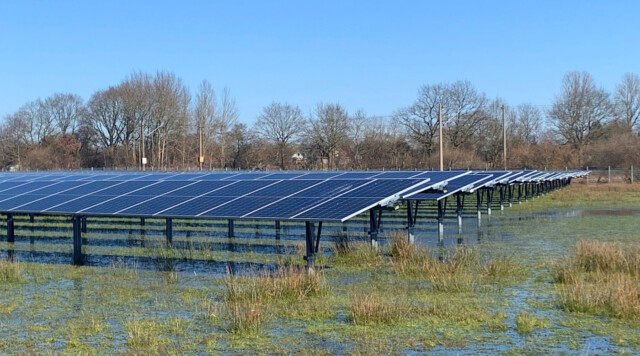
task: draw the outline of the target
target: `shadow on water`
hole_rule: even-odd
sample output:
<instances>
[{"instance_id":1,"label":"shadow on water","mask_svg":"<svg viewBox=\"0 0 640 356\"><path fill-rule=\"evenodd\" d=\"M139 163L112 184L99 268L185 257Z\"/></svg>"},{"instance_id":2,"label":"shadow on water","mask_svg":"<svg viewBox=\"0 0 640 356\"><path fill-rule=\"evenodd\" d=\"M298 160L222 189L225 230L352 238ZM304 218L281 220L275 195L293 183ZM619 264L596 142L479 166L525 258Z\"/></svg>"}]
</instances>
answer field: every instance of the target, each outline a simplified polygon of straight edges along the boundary
<instances>
[{"instance_id":1,"label":"shadow on water","mask_svg":"<svg viewBox=\"0 0 640 356\"><path fill-rule=\"evenodd\" d=\"M272 254L282 254L284 255L297 253L294 246L275 243L269 244L235 243L232 238L227 242L187 241L173 241L173 247L177 249L187 249L221 251L243 253ZM100 247L125 248L129 247L148 248L152 248L158 245L158 240L151 241L136 235L123 238L119 237L99 238L83 238L83 246ZM34 244L38 245L42 244L65 245L72 244L71 237L67 236L56 236L54 237L38 237L34 239ZM31 242L32 236L25 236L15 235L15 241L19 243ZM322 253L328 253L329 248L321 247Z\"/></svg>"},{"instance_id":2,"label":"shadow on water","mask_svg":"<svg viewBox=\"0 0 640 356\"><path fill-rule=\"evenodd\" d=\"M278 263L239 262L221 261L198 259L164 258L140 256L114 255L84 254L83 266L125 268L139 270L189 273L223 275L228 274L249 275L255 273L274 272L278 267ZM55 264L68 265L72 262L72 253L37 251L5 250L0 250L1 255L13 255L14 261L34 263Z\"/></svg>"},{"instance_id":3,"label":"shadow on water","mask_svg":"<svg viewBox=\"0 0 640 356\"><path fill-rule=\"evenodd\" d=\"M474 214L464 216L462 226L458 226L457 219L453 216L446 218L443 238L439 241L436 220L422 219L414 231L417 244L436 249L462 245L473 245L485 242L508 242L516 239L507 227L515 226L520 221L575 218L599 216L640 216L640 209L575 209L573 210L558 210L530 213L507 214L499 211L490 216L484 214L479 222ZM206 236L221 235L218 230L214 235L208 231L198 231L184 230L178 233L188 240L174 240L173 247L179 250L204 250L254 254L292 255L299 253L294 245L281 243L280 241L294 241L298 244L302 243L304 234L303 226L294 225L282 226L280 233L282 240L276 240L274 225L263 223L245 224L246 231L239 233L235 236L246 240L241 243L234 242L234 238L229 238L228 242L206 241ZM276 263L233 262L202 259L170 258L151 256L85 254L85 265L105 267L118 266L148 270L225 274L228 268L232 272L244 270L267 270L275 268ZM66 227L51 228L22 226L16 232L15 241L21 245L21 249L10 249L0 250L8 259L29 262L60 264L70 264L72 260L71 253L28 250L25 246L62 244L71 245L71 238ZM148 223L143 227L130 225L122 225L123 230L113 229L90 229L90 233L107 235L99 238L82 238L85 246L113 248L126 247L151 248L156 247L163 242L162 230L147 230L152 225ZM367 224L359 219L346 224L351 241L368 241L366 234ZM331 248L327 246L342 232L342 226L332 226L323 231L322 241L329 243L321 247L320 253L326 256L331 256ZM383 220L382 233L404 229L404 223L399 214L388 221ZM38 236L33 239L33 232L60 233L60 236ZM272 239L272 243L252 243L246 239L262 240ZM384 244L389 242L388 234L381 234L380 243ZM212 226L217 224L182 224L187 227L208 225ZM32 234L27 236L18 234L21 230ZM199 241L191 240L190 237L200 237Z\"/></svg>"}]
</instances>

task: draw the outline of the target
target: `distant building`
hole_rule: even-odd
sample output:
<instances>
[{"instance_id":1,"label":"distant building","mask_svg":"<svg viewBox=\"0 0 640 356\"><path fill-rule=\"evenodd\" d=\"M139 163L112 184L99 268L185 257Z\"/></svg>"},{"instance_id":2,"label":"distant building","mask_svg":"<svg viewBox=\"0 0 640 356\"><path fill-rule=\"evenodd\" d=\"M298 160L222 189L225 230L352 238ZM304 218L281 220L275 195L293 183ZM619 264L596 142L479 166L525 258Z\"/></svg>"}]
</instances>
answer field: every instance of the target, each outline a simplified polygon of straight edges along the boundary
<instances>
[{"instance_id":1,"label":"distant building","mask_svg":"<svg viewBox=\"0 0 640 356\"><path fill-rule=\"evenodd\" d=\"M297 152L293 154L291 158L293 163L297 165L301 165L305 163L306 161L305 157L301 154L301 153Z\"/></svg>"}]
</instances>

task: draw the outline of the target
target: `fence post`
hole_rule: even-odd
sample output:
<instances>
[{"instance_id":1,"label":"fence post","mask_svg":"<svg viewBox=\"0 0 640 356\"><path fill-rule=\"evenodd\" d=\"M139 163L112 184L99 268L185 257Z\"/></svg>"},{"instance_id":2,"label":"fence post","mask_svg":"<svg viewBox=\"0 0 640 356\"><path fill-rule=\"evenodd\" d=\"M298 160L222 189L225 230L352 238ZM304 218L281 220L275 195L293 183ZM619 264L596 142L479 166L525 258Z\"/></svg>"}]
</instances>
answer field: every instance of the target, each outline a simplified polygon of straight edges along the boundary
<instances>
[{"instance_id":1,"label":"fence post","mask_svg":"<svg viewBox=\"0 0 640 356\"><path fill-rule=\"evenodd\" d=\"M608 166L608 183L611 183L611 168L612 167Z\"/></svg>"},{"instance_id":2,"label":"fence post","mask_svg":"<svg viewBox=\"0 0 640 356\"><path fill-rule=\"evenodd\" d=\"M587 165L586 169L587 173L586 178L586 183L589 184L589 172L588 174L589 170L589 168Z\"/></svg>"}]
</instances>

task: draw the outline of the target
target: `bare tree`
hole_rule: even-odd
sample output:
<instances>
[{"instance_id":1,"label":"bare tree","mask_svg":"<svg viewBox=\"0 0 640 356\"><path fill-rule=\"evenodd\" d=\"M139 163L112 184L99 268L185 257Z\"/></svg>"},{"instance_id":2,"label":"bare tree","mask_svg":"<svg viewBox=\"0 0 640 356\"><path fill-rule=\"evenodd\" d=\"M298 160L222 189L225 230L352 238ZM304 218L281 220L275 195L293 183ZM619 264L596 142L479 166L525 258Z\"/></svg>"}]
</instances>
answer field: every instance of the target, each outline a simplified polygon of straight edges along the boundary
<instances>
[{"instance_id":1,"label":"bare tree","mask_svg":"<svg viewBox=\"0 0 640 356\"><path fill-rule=\"evenodd\" d=\"M180 78L176 77L173 73L163 72L158 72L153 81L154 104L152 110L153 123L152 130L152 134L155 156L152 161L159 167L166 168L168 161L167 151L169 143L178 137L182 137L185 133L188 121L188 110L190 99L190 94Z\"/></svg>"},{"instance_id":2,"label":"bare tree","mask_svg":"<svg viewBox=\"0 0 640 356\"><path fill-rule=\"evenodd\" d=\"M236 124L230 129L229 135L231 143L230 148L230 152L231 160L230 164L233 169L248 169L250 164L248 158L253 139L253 134L250 132L245 124Z\"/></svg>"},{"instance_id":3,"label":"bare tree","mask_svg":"<svg viewBox=\"0 0 640 356\"><path fill-rule=\"evenodd\" d=\"M480 130L481 134L476 143L476 153L493 167L498 166L503 154L503 136L502 107L507 105L500 97L490 102L486 109L486 118L482 121Z\"/></svg>"},{"instance_id":4,"label":"bare tree","mask_svg":"<svg viewBox=\"0 0 640 356\"><path fill-rule=\"evenodd\" d=\"M542 121L542 115L540 110L536 107L527 103L518 105L517 109L514 134L521 143L528 144L536 144L539 140Z\"/></svg>"},{"instance_id":5,"label":"bare tree","mask_svg":"<svg viewBox=\"0 0 640 356\"><path fill-rule=\"evenodd\" d=\"M486 111L486 106L488 101L484 93L479 93L472 85L469 81L457 81L450 86L448 96L449 98L446 119L447 132L451 145L455 148L469 146L474 143L482 126L482 122L488 118Z\"/></svg>"},{"instance_id":6,"label":"bare tree","mask_svg":"<svg viewBox=\"0 0 640 356\"><path fill-rule=\"evenodd\" d=\"M349 128L348 112L343 107L338 104L327 104L319 103L316 108L313 116L310 121L311 127L311 139L315 146L320 151L322 158L328 159L328 168L331 169L334 164L335 158L338 154L337 149L346 141Z\"/></svg>"},{"instance_id":7,"label":"bare tree","mask_svg":"<svg viewBox=\"0 0 640 356\"><path fill-rule=\"evenodd\" d=\"M603 124L611 118L612 112L612 105L609 99L609 94L603 89L597 89L590 74L586 72L570 72L565 75L561 94L555 98L552 108L548 113L558 135L574 147L580 149L586 144L602 136L603 132Z\"/></svg>"},{"instance_id":8,"label":"bare tree","mask_svg":"<svg viewBox=\"0 0 640 356\"><path fill-rule=\"evenodd\" d=\"M417 100L409 107L401 109L394 115L401 124L405 127L410 138L421 146L427 156L431 155L435 149L438 138L439 124L439 106L442 105L443 113L444 117L447 117L450 110L451 89L449 85L445 84L439 84L435 85L427 85L420 87Z\"/></svg>"},{"instance_id":9,"label":"bare tree","mask_svg":"<svg viewBox=\"0 0 640 356\"><path fill-rule=\"evenodd\" d=\"M2 125L0 125L0 150L2 153L2 166L15 165L20 166L22 162L22 158L26 152L28 147L30 134L28 124L21 119L22 118L15 113L4 118Z\"/></svg>"},{"instance_id":10,"label":"bare tree","mask_svg":"<svg viewBox=\"0 0 640 356\"><path fill-rule=\"evenodd\" d=\"M640 123L640 78L637 74L631 73L626 73L623 77L622 81L616 88L614 97L615 109L617 117L629 131L637 130Z\"/></svg>"},{"instance_id":11,"label":"bare tree","mask_svg":"<svg viewBox=\"0 0 640 356\"><path fill-rule=\"evenodd\" d=\"M349 117L349 130L348 135L349 147L349 153L352 168L361 169L363 163L364 143L367 136L368 130L372 126L372 122L371 118L367 117L363 110L357 110L355 114Z\"/></svg>"},{"instance_id":12,"label":"bare tree","mask_svg":"<svg viewBox=\"0 0 640 356\"><path fill-rule=\"evenodd\" d=\"M37 99L22 106L14 115L15 119L20 120L25 125L27 133L28 133L27 142L31 144L40 144L44 143L45 139L55 134L55 127L49 116L44 114L42 110L43 105L41 100Z\"/></svg>"},{"instance_id":13,"label":"bare tree","mask_svg":"<svg viewBox=\"0 0 640 356\"><path fill-rule=\"evenodd\" d=\"M107 148L114 147L121 143L122 135L125 129L124 112L121 93L116 88L112 87L106 90L100 91L93 94L88 103L88 121L93 130L93 133L99 137L99 142L102 147Z\"/></svg>"},{"instance_id":14,"label":"bare tree","mask_svg":"<svg viewBox=\"0 0 640 356\"><path fill-rule=\"evenodd\" d=\"M82 98L80 96L73 94L67 94L57 93L45 99L41 104L41 108L42 114L47 116L47 121L52 123L56 127L58 132L62 134L75 134L82 116L85 115L85 109Z\"/></svg>"},{"instance_id":15,"label":"bare tree","mask_svg":"<svg viewBox=\"0 0 640 356\"><path fill-rule=\"evenodd\" d=\"M281 169L286 169L285 153L290 143L294 143L298 140L301 133L305 131L306 122L299 107L290 105L286 103L278 103L274 102L263 108L262 112L255 123L255 129L260 136L267 140L271 141L276 145L278 154L278 163Z\"/></svg>"},{"instance_id":16,"label":"bare tree","mask_svg":"<svg viewBox=\"0 0 640 356\"><path fill-rule=\"evenodd\" d=\"M227 165L229 148L231 144L229 133L230 129L236 124L239 115L235 100L230 94L230 90L228 88L224 88L220 100L219 109L215 116L213 124L211 128L213 132L212 136L217 144L220 166L222 169Z\"/></svg>"},{"instance_id":17,"label":"bare tree","mask_svg":"<svg viewBox=\"0 0 640 356\"><path fill-rule=\"evenodd\" d=\"M147 137L151 123L151 117L153 105L153 91L152 78L149 74L141 72L133 72L125 81L121 83L119 87L122 97L124 114L126 123L125 142L126 147L133 162L137 162L140 168L142 168L142 161L138 159L146 156L146 142L143 142ZM138 149L135 148L135 141L138 141Z\"/></svg>"},{"instance_id":18,"label":"bare tree","mask_svg":"<svg viewBox=\"0 0 640 356\"><path fill-rule=\"evenodd\" d=\"M208 135L205 134L205 129L213 125L215 119L217 103L214 89L208 81L205 80L200 84L196 99L194 111L194 118L198 136L199 154L203 160L206 155L208 145L206 143L208 140ZM204 161L199 161L199 166L201 170L202 168Z\"/></svg>"}]
</instances>

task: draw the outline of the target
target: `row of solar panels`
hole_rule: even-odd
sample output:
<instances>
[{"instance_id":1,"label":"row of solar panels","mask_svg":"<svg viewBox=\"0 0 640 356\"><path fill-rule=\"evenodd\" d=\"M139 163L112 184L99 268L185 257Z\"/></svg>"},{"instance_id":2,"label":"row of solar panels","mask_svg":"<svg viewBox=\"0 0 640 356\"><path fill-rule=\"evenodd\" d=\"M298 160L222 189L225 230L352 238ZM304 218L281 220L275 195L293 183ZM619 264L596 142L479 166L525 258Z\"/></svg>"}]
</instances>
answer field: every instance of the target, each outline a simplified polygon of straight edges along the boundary
<instances>
[{"instance_id":1,"label":"row of solar panels","mask_svg":"<svg viewBox=\"0 0 640 356\"><path fill-rule=\"evenodd\" d=\"M33 180L37 181L76 180L98 181L145 180L149 181L158 180L192 181L203 180L257 180L322 179L397 179L416 178L445 179L452 174L458 175L464 172L471 172L479 174L494 174L503 176L513 181L517 179L543 179L547 178L554 179L552 176L581 174L585 172L566 172L523 170L521 171L386 171L332 171L328 172L308 171L243 172L210 171L194 172L129 172L99 171L49 172L8 172L0 173L0 181L16 181Z\"/></svg>"},{"instance_id":2,"label":"row of solar panels","mask_svg":"<svg viewBox=\"0 0 640 356\"><path fill-rule=\"evenodd\" d=\"M344 221L373 207L419 196L425 192L442 192L443 188L470 187L477 189L484 186L536 179L557 179L568 172L545 172L542 176L533 171L491 172L454 171L431 172L346 172L212 173L121 173L105 172L7 173L0 175L0 211L18 213L50 213L117 216L239 218L279 220L307 220ZM393 178L390 174L411 176Z\"/></svg>"}]
</instances>

